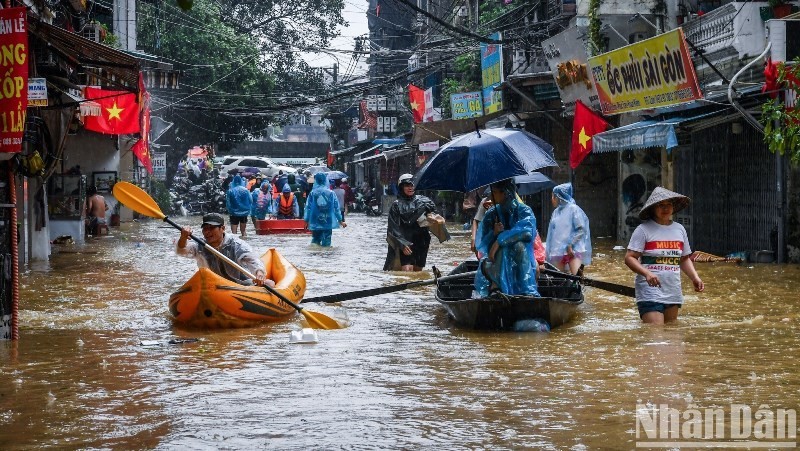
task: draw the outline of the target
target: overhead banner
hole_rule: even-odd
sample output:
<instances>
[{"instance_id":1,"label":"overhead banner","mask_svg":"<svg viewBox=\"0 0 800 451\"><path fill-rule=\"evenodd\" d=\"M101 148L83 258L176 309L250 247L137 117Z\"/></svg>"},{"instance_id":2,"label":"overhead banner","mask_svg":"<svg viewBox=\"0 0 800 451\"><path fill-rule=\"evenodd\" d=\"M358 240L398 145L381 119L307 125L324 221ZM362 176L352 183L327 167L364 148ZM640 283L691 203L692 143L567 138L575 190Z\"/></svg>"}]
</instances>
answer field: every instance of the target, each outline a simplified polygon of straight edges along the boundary
<instances>
[{"instance_id":1,"label":"overhead banner","mask_svg":"<svg viewBox=\"0 0 800 451\"><path fill-rule=\"evenodd\" d=\"M502 51L502 44L494 44L480 43L481 55L482 80L483 110L483 114L487 115L503 109L501 91L494 91L495 87L500 85L504 81ZM489 38L497 41L501 40L501 35L498 31L489 35Z\"/></svg>"},{"instance_id":2,"label":"overhead banner","mask_svg":"<svg viewBox=\"0 0 800 451\"><path fill-rule=\"evenodd\" d=\"M601 108L604 115L610 115L683 103L702 98L682 29L679 28L661 35L588 59L593 81L598 94Z\"/></svg>"},{"instance_id":3,"label":"overhead banner","mask_svg":"<svg viewBox=\"0 0 800 451\"><path fill-rule=\"evenodd\" d=\"M477 117L481 117L483 114L483 108L481 92L469 92L465 93L459 93L451 94L450 100L451 104L452 119L460 119Z\"/></svg>"},{"instance_id":4,"label":"overhead banner","mask_svg":"<svg viewBox=\"0 0 800 451\"><path fill-rule=\"evenodd\" d=\"M26 7L0 9L0 47L2 51L2 76L0 80L0 113L2 121L0 125L0 152L20 152L25 124L28 99L28 39L26 17Z\"/></svg>"},{"instance_id":5,"label":"overhead banner","mask_svg":"<svg viewBox=\"0 0 800 451\"><path fill-rule=\"evenodd\" d=\"M580 100L584 105L595 111L601 110L598 96L589 73L586 48L587 44L586 34L577 27L573 26L550 38L542 41L543 51L558 88L565 110L564 115L573 116L576 105L576 100Z\"/></svg>"}]
</instances>

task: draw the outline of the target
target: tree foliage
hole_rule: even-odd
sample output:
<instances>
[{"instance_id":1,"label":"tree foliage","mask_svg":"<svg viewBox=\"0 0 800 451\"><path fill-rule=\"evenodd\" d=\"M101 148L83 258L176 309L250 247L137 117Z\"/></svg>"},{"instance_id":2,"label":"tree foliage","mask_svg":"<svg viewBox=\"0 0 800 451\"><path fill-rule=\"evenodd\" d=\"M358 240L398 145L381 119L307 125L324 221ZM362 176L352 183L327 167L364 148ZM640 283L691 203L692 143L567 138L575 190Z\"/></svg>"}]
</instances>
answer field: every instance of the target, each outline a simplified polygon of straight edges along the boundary
<instances>
[{"instance_id":1,"label":"tree foliage","mask_svg":"<svg viewBox=\"0 0 800 451\"><path fill-rule=\"evenodd\" d=\"M181 70L180 89L151 89L153 114L176 124L160 143L172 144L180 152L199 144L218 143L220 151L225 152L236 143L257 136L269 124L279 122L283 113L290 113L291 105L301 105L315 95L324 94L321 73L311 69L298 55L296 43L303 43L302 49L328 45L342 23L342 1L321 2L317 0L285 0L281 2L254 0L195 0L190 11L182 12L170 4L137 2L139 49L173 63L175 69Z\"/></svg>"}]
</instances>

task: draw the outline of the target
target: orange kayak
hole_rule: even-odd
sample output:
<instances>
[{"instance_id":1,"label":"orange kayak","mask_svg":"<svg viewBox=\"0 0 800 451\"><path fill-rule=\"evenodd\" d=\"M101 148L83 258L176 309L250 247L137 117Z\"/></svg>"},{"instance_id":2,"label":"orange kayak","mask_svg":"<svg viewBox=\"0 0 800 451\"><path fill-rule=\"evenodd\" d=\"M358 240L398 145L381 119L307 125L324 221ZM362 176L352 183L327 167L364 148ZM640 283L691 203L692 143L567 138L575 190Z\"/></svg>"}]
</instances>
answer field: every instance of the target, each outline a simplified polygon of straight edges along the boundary
<instances>
[{"instance_id":1,"label":"orange kayak","mask_svg":"<svg viewBox=\"0 0 800 451\"><path fill-rule=\"evenodd\" d=\"M182 287L169 297L169 309L175 322L184 326L202 328L236 328L283 320L293 315L296 310L262 287L241 285L220 276L206 268L200 268ZM306 285L305 278L301 271L289 262L276 249L269 249L261 258L265 265L267 277L276 283L275 290L291 301L299 303L304 296Z\"/></svg>"}]
</instances>

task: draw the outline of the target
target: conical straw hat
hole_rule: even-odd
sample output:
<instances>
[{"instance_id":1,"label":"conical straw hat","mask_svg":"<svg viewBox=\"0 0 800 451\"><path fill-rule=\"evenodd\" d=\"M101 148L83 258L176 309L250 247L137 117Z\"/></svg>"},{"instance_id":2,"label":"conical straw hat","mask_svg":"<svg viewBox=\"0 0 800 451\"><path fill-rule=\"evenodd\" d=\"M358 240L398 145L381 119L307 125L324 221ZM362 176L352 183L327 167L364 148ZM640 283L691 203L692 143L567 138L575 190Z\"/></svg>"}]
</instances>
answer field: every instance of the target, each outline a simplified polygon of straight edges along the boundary
<instances>
[{"instance_id":1,"label":"conical straw hat","mask_svg":"<svg viewBox=\"0 0 800 451\"><path fill-rule=\"evenodd\" d=\"M662 187L656 187L652 192L639 213L639 218L643 220L651 219L653 206L658 203L665 200L671 200L674 206L673 209L673 213L677 213L685 208L689 205L690 201L688 197L669 190Z\"/></svg>"}]
</instances>

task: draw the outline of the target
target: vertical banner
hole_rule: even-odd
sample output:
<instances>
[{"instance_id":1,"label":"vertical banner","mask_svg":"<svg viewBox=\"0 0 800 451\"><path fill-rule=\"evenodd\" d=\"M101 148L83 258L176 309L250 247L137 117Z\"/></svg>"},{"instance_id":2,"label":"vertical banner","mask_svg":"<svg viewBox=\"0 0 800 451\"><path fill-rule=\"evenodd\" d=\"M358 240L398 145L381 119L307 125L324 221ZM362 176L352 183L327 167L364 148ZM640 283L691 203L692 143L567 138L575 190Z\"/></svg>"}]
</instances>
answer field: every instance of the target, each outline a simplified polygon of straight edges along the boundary
<instances>
[{"instance_id":1,"label":"vertical banner","mask_svg":"<svg viewBox=\"0 0 800 451\"><path fill-rule=\"evenodd\" d=\"M10 8L0 10L0 44L2 63L2 73L0 81L0 114L2 118L0 125L0 152L20 152L25 123L28 100L28 42L26 16L26 8Z\"/></svg>"},{"instance_id":2,"label":"vertical banner","mask_svg":"<svg viewBox=\"0 0 800 451\"><path fill-rule=\"evenodd\" d=\"M504 81L502 52L502 44L493 44L481 43L480 47L481 51L482 84L483 106L483 114L488 115L503 109L501 91L494 91L494 88L499 85ZM500 32L496 32L489 35L489 38L497 41L501 40L501 36Z\"/></svg>"},{"instance_id":3,"label":"vertical banner","mask_svg":"<svg viewBox=\"0 0 800 451\"><path fill-rule=\"evenodd\" d=\"M433 95L432 88L427 88L424 92L425 112L424 110L423 122L430 122L434 120Z\"/></svg>"}]
</instances>

